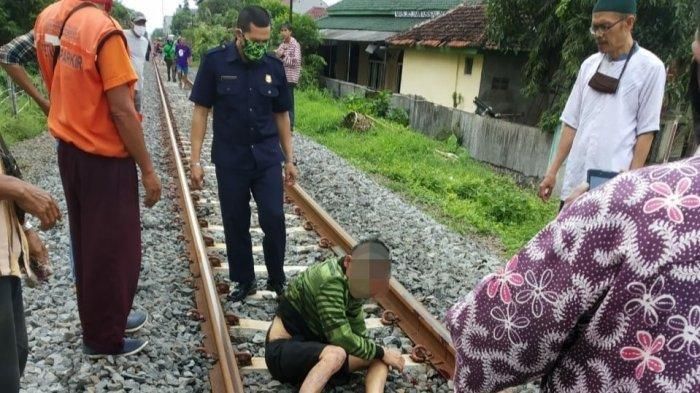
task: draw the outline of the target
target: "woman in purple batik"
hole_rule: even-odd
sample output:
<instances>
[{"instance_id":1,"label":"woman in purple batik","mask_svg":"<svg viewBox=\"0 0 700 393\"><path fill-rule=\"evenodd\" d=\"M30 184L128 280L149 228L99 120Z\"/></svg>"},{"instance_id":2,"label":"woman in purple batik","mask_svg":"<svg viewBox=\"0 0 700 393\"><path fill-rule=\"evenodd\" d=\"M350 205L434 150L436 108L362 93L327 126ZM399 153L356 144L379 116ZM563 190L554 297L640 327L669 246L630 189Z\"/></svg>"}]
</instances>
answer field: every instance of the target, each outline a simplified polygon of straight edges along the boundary
<instances>
[{"instance_id":1,"label":"woman in purple batik","mask_svg":"<svg viewBox=\"0 0 700 393\"><path fill-rule=\"evenodd\" d=\"M544 392L623 392L688 393L700 391L700 156L687 160L622 174L596 190L586 193L567 208L499 271L486 277L475 290L449 310L446 320L457 351L455 392L495 392L533 380L540 380Z\"/></svg>"}]
</instances>

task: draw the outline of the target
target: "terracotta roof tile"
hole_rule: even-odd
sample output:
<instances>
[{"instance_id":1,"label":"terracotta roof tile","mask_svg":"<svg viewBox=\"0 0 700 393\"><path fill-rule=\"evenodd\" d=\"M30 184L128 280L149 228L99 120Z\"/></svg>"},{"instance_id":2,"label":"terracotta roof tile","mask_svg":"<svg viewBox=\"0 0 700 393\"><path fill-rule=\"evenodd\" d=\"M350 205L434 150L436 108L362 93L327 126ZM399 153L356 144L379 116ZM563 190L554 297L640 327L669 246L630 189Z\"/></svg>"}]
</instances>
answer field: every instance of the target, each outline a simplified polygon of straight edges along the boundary
<instances>
[{"instance_id":1,"label":"terracotta roof tile","mask_svg":"<svg viewBox=\"0 0 700 393\"><path fill-rule=\"evenodd\" d=\"M313 7L307 11L305 14L310 16L314 19L319 19L326 16L327 14L327 9L323 7Z\"/></svg>"},{"instance_id":2,"label":"terracotta roof tile","mask_svg":"<svg viewBox=\"0 0 700 393\"><path fill-rule=\"evenodd\" d=\"M387 40L390 44L398 46L417 46L463 48L471 47L476 48L493 48L487 41L486 34L487 23L485 5L463 5L453 9L441 16L418 25L406 32L395 35Z\"/></svg>"}]
</instances>

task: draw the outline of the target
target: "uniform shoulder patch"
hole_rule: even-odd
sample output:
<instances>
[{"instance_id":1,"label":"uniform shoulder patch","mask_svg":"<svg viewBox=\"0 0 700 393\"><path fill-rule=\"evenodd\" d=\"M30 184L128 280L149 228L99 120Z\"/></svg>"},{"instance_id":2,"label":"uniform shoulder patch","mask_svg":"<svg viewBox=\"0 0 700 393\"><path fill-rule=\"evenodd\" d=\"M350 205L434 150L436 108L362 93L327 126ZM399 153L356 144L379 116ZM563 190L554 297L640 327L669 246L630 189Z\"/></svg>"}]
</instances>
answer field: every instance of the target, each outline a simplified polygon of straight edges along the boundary
<instances>
[{"instance_id":1,"label":"uniform shoulder patch","mask_svg":"<svg viewBox=\"0 0 700 393\"><path fill-rule=\"evenodd\" d=\"M216 53L217 53L225 51L228 46L226 44L222 44L207 51L206 56Z\"/></svg>"}]
</instances>

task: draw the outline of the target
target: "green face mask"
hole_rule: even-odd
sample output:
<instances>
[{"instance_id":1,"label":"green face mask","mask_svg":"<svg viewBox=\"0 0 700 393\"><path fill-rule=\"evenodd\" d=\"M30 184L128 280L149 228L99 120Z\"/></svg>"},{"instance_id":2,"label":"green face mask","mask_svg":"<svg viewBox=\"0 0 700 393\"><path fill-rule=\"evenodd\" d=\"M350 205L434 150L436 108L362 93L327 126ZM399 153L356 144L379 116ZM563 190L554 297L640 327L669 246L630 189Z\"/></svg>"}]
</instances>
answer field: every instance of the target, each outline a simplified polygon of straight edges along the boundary
<instances>
[{"instance_id":1,"label":"green face mask","mask_svg":"<svg viewBox=\"0 0 700 393\"><path fill-rule=\"evenodd\" d=\"M256 42L244 38L243 52L247 59L253 62L257 62L261 60L265 55L268 51L269 43L267 42L262 43Z\"/></svg>"}]
</instances>

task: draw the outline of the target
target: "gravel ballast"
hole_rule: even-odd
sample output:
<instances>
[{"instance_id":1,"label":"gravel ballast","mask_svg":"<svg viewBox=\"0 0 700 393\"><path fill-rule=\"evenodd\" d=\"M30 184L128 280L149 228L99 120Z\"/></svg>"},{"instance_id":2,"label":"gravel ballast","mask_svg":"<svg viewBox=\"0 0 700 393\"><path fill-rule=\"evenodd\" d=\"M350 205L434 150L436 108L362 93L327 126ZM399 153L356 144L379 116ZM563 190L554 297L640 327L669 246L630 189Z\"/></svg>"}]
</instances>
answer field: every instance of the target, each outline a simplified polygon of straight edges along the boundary
<instances>
[{"instance_id":1,"label":"gravel ballast","mask_svg":"<svg viewBox=\"0 0 700 393\"><path fill-rule=\"evenodd\" d=\"M163 182L163 199L152 209L142 208L143 265L135 306L150 313L149 323L134 336L150 340L147 348L139 355L123 358L108 358L96 361L87 359L82 353L81 332L70 266L70 253L66 209L56 159L56 143L48 134L11 147L20 164L26 179L50 192L59 201L64 220L52 230L41 234L48 246L55 273L49 284L35 289L24 287L24 301L26 310L30 352L28 363L22 382L22 392L92 392L115 391L142 392L202 392L210 390L208 381L209 363L198 356L192 356L192 349L201 345L202 339L199 324L187 318L187 311L195 307L193 291L184 281L190 276L186 254L186 247L177 239L182 232L176 209L174 183L167 170L169 152L163 139L160 104L152 71L146 72L146 91L144 95L144 126L148 147Z\"/></svg>"},{"instance_id":2,"label":"gravel ballast","mask_svg":"<svg viewBox=\"0 0 700 393\"><path fill-rule=\"evenodd\" d=\"M176 203L175 184L168 169L170 150L162 132L161 111L154 74L150 68L146 73L146 91L144 95L144 125L148 144L162 179L164 188L163 199L155 208L142 210L144 265L136 301L137 306L150 312L150 322L137 336L149 339L149 347L140 355L129 358L92 361L82 356L79 325L70 269L69 241L66 220L45 235L56 273L49 285L36 289L24 288L31 353L23 381L24 392L76 391L195 392L210 391L208 376L210 364L191 351L203 342L199 324L187 318L187 311L194 308L193 289L186 284L189 273L186 246L177 240L182 231ZM481 277L495 269L502 261L479 241L456 234L381 184L377 179L361 172L321 145L297 134L294 140L301 175L300 185L356 239L378 237L389 245L395 260L395 277L441 321L450 305L470 290ZM55 142L48 135L12 147L28 179L51 192L59 200L65 214L65 205L55 158ZM450 392L453 386L432 373L420 376L391 374L386 392ZM287 265L309 265L329 257L331 252L317 248L303 253L294 252L295 247L315 245L318 238L310 232L295 232L288 235ZM183 137L189 133L192 105L187 99L187 93L171 82L167 87L176 123ZM224 310L247 318L271 320L276 306L273 300L268 300L232 304L224 301ZM294 388L271 380L268 373L245 375L246 392L294 392ZM377 342L402 349L405 354L412 344L399 329L384 328L370 332ZM198 214L208 219L210 225L221 225L218 203L198 205ZM234 341L237 350L249 350L256 356L263 356L263 336L254 338L251 342ZM207 168L207 191L200 193L202 199L217 201L213 168ZM361 377L355 377L349 385L329 388L330 392L363 392ZM285 204L288 228L300 227L303 221L293 217L293 206ZM205 230L205 235L213 237L217 243L223 242L223 233ZM202 152L205 166L210 163L209 141ZM253 232L253 245L260 245L261 234ZM256 254L256 264L263 264L262 254ZM258 277L259 288L264 287L265 277ZM253 227L257 226L257 218L253 216Z\"/></svg>"},{"instance_id":3,"label":"gravel ballast","mask_svg":"<svg viewBox=\"0 0 700 393\"><path fill-rule=\"evenodd\" d=\"M495 269L502 261L480 241L475 241L453 232L383 186L375 179L351 166L344 160L326 148L301 135L295 134L295 148L301 174L300 185L356 239L378 237L388 244L396 261L395 277L438 318L442 319L448 307L472 288L481 277ZM432 375L416 378L392 375L387 386L387 392L450 391L452 386ZM186 135L189 131L192 107L185 92L170 84L169 96L181 134ZM250 312L259 318L274 313L274 305L256 303L246 306L226 304L226 309L237 314ZM382 329L373 333L379 341L406 349L411 348L402 332ZM247 386L265 392L267 379L247 376ZM203 165L207 168L210 164L209 144L212 133L210 126L202 155ZM355 381L352 385L331 390L341 392L362 390L360 381ZM286 265L299 265L299 258L288 251ZM246 343L238 349L252 349L258 357L263 352L253 344ZM207 182L215 183L213 167L207 169ZM219 213L217 207L208 207L208 217L217 217ZM294 235L289 235L289 244L296 244ZM254 237L254 245L259 244Z\"/></svg>"}]
</instances>

